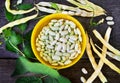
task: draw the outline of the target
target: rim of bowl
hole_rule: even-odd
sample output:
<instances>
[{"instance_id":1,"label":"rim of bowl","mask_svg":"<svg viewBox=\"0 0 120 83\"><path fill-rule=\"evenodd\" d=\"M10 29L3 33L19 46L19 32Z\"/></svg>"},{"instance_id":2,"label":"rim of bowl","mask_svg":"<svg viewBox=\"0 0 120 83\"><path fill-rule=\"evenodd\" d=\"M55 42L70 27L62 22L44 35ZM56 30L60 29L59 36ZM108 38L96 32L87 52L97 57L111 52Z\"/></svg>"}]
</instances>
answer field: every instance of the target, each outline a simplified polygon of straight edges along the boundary
<instances>
[{"instance_id":1,"label":"rim of bowl","mask_svg":"<svg viewBox=\"0 0 120 83\"><path fill-rule=\"evenodd\" d=\"M34 54L37 59L42 63L46 65L55 69L62 69L67 68L72 66L80 60L84 53L86 46L86 38L84 29L80 22L78 20L71 16L66 14L57 13L55 14L51 14L46 16L38 21L34 28L32 32L31 39L31 46ZM48 24L50 20L52 20L53 19L64 19L73 21L77 26L80 30L81 31L82 39L83 39L82 42L81 53L74 59L73 60L70 64L62 66L54 66L43 60L36 49L36 44L35 46L37 35L38 37L38 33L40 33L40 32L44 26Z\"/></svg>"}]
</instances>

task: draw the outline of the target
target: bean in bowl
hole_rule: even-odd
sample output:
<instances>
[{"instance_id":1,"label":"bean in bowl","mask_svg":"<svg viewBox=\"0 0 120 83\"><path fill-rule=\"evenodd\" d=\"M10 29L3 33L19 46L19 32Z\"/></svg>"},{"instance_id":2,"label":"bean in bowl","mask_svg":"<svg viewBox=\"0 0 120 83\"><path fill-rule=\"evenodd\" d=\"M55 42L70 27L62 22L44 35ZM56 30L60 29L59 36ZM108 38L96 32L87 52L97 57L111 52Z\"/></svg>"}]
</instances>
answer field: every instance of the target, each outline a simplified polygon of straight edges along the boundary
<instances>
[{"instance_id":1,"label":"bean in bowl","mask_svg":"<svg viewBox=\"0 0 120 83\"><path fill-rule=\"evenodd\" d=\"M43 27L36 39L36 48L40 55L40 56L44 61L49 62L49 64L56 66L61 65L61 66L66 65L71 63L73 59L75 59L81 52L81 43L82 41L81 32L74 22L70 21L71 20L61 19L52 19L47 25Z\"/></svg>"}]
</instances>

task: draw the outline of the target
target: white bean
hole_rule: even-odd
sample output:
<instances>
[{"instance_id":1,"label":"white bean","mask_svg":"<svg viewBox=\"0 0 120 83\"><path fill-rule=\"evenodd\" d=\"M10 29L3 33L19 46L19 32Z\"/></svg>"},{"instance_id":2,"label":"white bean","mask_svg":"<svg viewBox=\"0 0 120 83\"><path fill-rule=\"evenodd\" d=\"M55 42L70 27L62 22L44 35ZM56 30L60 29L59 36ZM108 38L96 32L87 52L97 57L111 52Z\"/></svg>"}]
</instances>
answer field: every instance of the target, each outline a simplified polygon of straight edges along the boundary
<instances>
[{"instance_id":1,"label":"white bean","mask_svg":"<svg viewBox=\"0 0 120 83\"><path fill-rule=\"evenodd\" d=\"M51 22L57 22L57 19L52 19Z\"/></svg>"},{"instance_id":2,"label":"white bean","mask_svg":"<svg viewBox=\"0 0 120 83\"><path fill-rule=\"evenodd\" d=\"M39 47L37 47L37 51L40 51L42 49Z\"/></svg>"},{"instance_id":3,"label":"white bean","mask_svg":"<svg viewBox=\"0 0 120 83\"><path fill-rule=\"evenodd\" d=\"M67 47L66 48L66 44L63 43L62 46L62 50L60 51L65 52Z\"/></svg>"},{"instance_id":4,"label":"white bean","mask_svg":"<svg viewBox=\"0 0 120 83\"><path fill-rule=\"evenodd\" d=\"M62 53L58 51L57 52L56 50L55 55L62 56Z\"/></svg>"},{"instance_id":5,"label":"white bean","mask_svg":"<svg viewBox=\"0 0 120 83\"><path fill-rule=\"evenodd\" d=\"M53 41L51 41L51 45L55 45L57 41L55 40Z\"/></svg>"},{"instance_id":6,"label":"white bean","mask_svg":"<svg viewBox=\"0 0 120 83\"><path fill-rule=\"evenodd\" d=\"M70 21L69 22L71 28L75 28L76 26L74 22Z\"/></svg>"},{"instance_id":7,"label":"white bean","mask_svg":"<svg viewBox=\"0 0 120 83\"><path fill-rule=\"evenodd\" d=\"M88 71L84 68L81 69L81 70L84 74L88 74Z\"/></svg>"},{"instance_id":8,"label":"white bean","mask_svg":"<svg viewBox=\"0 0 120 83\"><path fill-rule=\"evenodd\" d=\"M60 36L58 32L55 37L56 40L58 40Z\"/></svg>"},{"instance_id":9,"label":"white bean","mask_svg":"<svg viewBox=\"0 0 120 83\"><path fill-rule=\"evenodd\" d=\"M49 35L54 36L56 35L55 32L51 31L49 31Z\"/></svg>"},{"instance_id":10,"label":"white bean","mask_svg":"<svg viewBox=\"0 0 120 83\"><path fill-rule=\"evenodd\" d=\"M68 25L65 25L64 29L66 30L70 27Z\"/></svg>"},{"instance_id":11,"label":"white bean","mask_svg":"<svg viewBox=\"0 0 120 83\"><path fill-rule=\"evenodd\" d=\"M71 28L69 26L68 28L68 32L70 33L71 32Z\"/></svg>"},{"instance_id":12,"label":"white bean","mask_svg":"<svg viewBox=\"0 0 120 83\"><path fill-rule=\"evenodd\" d=\"M47 48L51 49L55 48L53 46L49 45L47 45Z\"/></svg>"},{"instance_id":13,"label":"white bean","mask_svg":"<svg viewBox=\"0 0 120 83\"><path fill-rule=\"evenodd\" d=\"M70 48L71 49L73 49L75 46L75 44L72 44Z\"/></svg>"},{"instance_id":14,"label":"white bean","mask_svg":"<svg viewBox=\"0 0 120 83\"><path fill-rule=\"evenodd\" d=\"M111 20L112 22L113 18L112 16L108 16L107 15L106 20Z\"/></svg>"},{"instance_id":15,"label":"white bean","mask_svg":"<svg viewBox=\"0 0 120 83\"><path fill-rule=\"evenodd\" d=\"M61 26L60 26L59 30L62 31L63 30L65 26L63 25Z\"/></svg>"},{"instance_id":16,"label":"white bean","mask_svg":"<svg viewBox=\"0 0 120 83\"><path fill-rule=\"evenodd\" d=\"M110 26L115 24L114 21L108 21L107 24L110 25Z\"/></svg>"},{"instance_id":17,"label":"white bean","mask_svg":"<svg viewBox=\"0 0 120 83\"><path fill-rule=\"evenodd\" d=\"M80 79L82 83L85 83L86 81L86 79L82 76L81 75Z\"/></svg>"},{"instance_id":18,"label":"white bean","mask_svg":"<svg viewBox=\"0 0 120 83\"><path fill-rule=\"evenodd\" d=\"M79 34L79 41L82 42L82 38Z\"/></svg>"},{"instance_id":19,"label":"white bean","mask_svg":"<svg viewBox=\"0 0 120 83\"><path fill-rule=\"evenodd\" d=\"M45 44L41 41L39 41L39 44L44 46Z\"/></svg>"},{"instance_id":20,"label":"white bean","mask_svg":"<svg viewBox=\"0 0 120 83\"><path fill-rule=\"evenodd\" d=\"M68 31L62 31L60 34L63 36L68 34Z\"/></svg>"},{"instance_id":21,"label":"white bean","mask_svg":"<svg viewBox=\"0 0 120 83\"><path fill-rule=\"evenodd\" d=\"M51 57L53 58L52 59L57 61L61 60L60 56L55 55Z\"/></svg>"},{"instance_id":22,"label":"white bean","mask_svg":"<svg viewBox=\"0 0 120 83\"><path fill-rule=\"evenodd\" d=\"M65 64L61 62L59 62L57 63L63 66Z\"/></svg>"},{"instance_id":23,"label":"white bean","mask_svg":"<svg viewBox=\"0 0 120 83\"><path fill-rule=\"evenodd\" d=\"M74 12L70 11L68 11L68 14L72 15L76 14Z\"/></svg>"},{"instance_id":24,"label":"white bean","mask_svg":"<svg viewBox=\"0 0 120 83\"><path fill-rule=\"evenodd\" d=\"M74 43L75 43L75 41L71 39L69 39L69 42Z\"/></svg>"},{"instance_id":25,"label":"white bean","mask_svg":"<svg viewBox=\"0 0 120 83\"><path fill-rule=\"evenodd\" d=\"M65 38L61 38L58 40L64 43L68 42L67 41L67 39Z\"/></svg>"},{"instance_id":26,"label":"white bean","mask_svg":"<svg viewBox=\"0 0 120 83\"><path fill-rule=\"evenodd\" d=\"M76 41L77 40L77 36L70 36L70 39Z\"/></svg>"},{"instance_id":27,"label":"white bean","mask_svg":"<svg viewBox=\"0 0 120 83\"><path fill-rule=\"evenodd\" d=\"M56 51L60 51L62 48L62 44L58 44L55 48Z\"/></svg>"},{"instance_id":28,"label":"white bean","mask_svg":"<svg viewBox=\"0 0 120 83\"><path fill-rule=\"evenodd\" d=\"M76 31L77 30L78 35L81 35L81 33L79 29L77 27Z\"/></svg>"},{"instance_id":29,"label":"white bean","mask_svg":"<svg viewBox=\"0 0 120 83\"><path fill-rule=\"evenodd\" d=\"M66 65L71 63L73 61L69 60L67 60L63 63Z\"/></svg>"},{"instance_id":30,"label":"white bean","mask_svg":"<svg viewBox=\"0 0 120 83\"><path fill-rule=\"evenodd\" d=\"M53 37L49 35L49 40L52 41L53 41Z\"/></svg>"}]
</instances>

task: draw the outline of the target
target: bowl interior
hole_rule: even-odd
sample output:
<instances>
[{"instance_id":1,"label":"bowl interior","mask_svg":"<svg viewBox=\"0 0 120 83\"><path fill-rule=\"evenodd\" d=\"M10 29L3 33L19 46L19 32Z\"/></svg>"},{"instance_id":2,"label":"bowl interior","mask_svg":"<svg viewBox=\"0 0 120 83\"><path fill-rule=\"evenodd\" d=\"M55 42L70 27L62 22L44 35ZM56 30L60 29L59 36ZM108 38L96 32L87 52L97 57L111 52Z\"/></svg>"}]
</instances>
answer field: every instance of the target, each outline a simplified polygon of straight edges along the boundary
<instances>
[{"instance_id":1,"label":"bowl interior","mask_svg":"<svg viewBox=\"0 0 120 83\"><path fill-rule=\"evenodd\" d=\"M42 63L53 68L57 69L61 69L69 67L73 65L77 62L79 61L79 60L82 56L85 50L86 44L86 39L85 32L82 26L79 22L80 21L78 21L74 18L70 16L65 14L61 14L57 13L58 14L54 14L48 15L40 20L35 26L32 33L31 40L31 44L33 52L38 60ZM79 56L71 61L73 62L67 65L61 66L54 66L50 64L50 63L45 61L40 57L40 53L36 50L36 44L35 46L36 40L36 39L38 35L44 26L48 25L48 23L53 19L64 19L73 21L77 26L80 30L81 32L82 40L81 53L78 55Z\"/></svg>"}]
</instances>

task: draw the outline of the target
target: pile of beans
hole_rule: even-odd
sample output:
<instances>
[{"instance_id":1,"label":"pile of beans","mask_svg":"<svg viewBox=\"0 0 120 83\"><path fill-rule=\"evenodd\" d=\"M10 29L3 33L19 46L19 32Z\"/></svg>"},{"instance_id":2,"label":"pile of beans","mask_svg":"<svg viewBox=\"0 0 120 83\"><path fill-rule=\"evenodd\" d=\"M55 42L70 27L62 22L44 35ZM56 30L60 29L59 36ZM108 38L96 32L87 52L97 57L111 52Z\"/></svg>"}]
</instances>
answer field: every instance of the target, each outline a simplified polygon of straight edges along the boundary
<instances>
[{"instance_id":1,"label":"pile of beans","mask_svg":"<svg viewBox=\"0 0 120 83\"><path fill-rule=\"evenodd\" d=\"M47 24L49 25L44 26L42 30L39 34L37 38L36 39L36 48L37 46L36 50L40 52L40 56L46 61L50 63L50 64L55 66L62 65L62 66L65 65L70 64L74 58L75 59L81 52L81 45L82 41L81 32L74 22L70 21L71 20L60 19L56 20L58 19L53 19Z\"/></svg>"}]
</instances>

